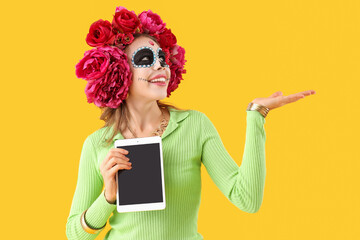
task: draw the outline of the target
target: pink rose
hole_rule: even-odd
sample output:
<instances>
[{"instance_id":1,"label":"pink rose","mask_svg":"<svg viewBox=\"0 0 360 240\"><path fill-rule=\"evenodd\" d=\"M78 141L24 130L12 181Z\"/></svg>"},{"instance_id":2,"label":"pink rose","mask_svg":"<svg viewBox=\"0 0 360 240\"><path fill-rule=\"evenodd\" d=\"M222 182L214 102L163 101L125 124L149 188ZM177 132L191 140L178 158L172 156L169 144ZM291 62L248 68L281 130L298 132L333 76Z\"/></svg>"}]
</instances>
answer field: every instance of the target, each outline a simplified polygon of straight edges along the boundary
<instances>
[{"instance_id":1,"label":"pink rose","mask_svg":"<svg viewBox=\"0 0 360 240\"><path fill-rule=\"evenodd\" d=\"M172 63L178 65L178 66L182 66L184 65L186 61L184 57L185 53L185 49L180 46L176 44L170 50L171 55L170 59Z\"/></svg>"},{"instance_id":2,"label":"pink rose","mask_svg":"<svg viewBox=\"0 0 360 240\"><path fill-rule=\"evenodd\" d=\"M91 80L96 79L104 75L110 63L110 55L107 51L102 51L102 50L101 46L100 48L96 48L89 50L84 53L84 57L80 60L78 64L76 64L76 74L78 78L82 78L86 80Z\"/></svg>"},{"instance_id":3,"label":"pink rose","mask_svg":"<svg viewBox=\"0 0 360 240\"><path fill-rule=\"evenodd\" d=\"M139 31L141 26L140 21L137 17L135 13L133 11L129 11L125 8L122 7L121 10L117 11L114 16L112 23L114 27L115 28L122 33L134 33Z\"/></svg>"},{"instance_id":4,"label":"pink rose","mask_svg":"<svg viewBox=\"0 0 360 240\"><path fill-rule=\"evenodd\" d=\"M113 44L115 37L115 36L112 31L112 26L110 22L109 21L100 19L92 24L90 27L89 33L87 35L86 40L87 44L93 47L101 46L107 44Z\"/></svg>"},{"instance_id":5,"label":"pink rose","mask_svg":"<svg viewBox=\"0 0 360 240\"><path fill-rule=\"evenodd\" d=\"M116 7L115 13L116 12L118 12L122 10L123 9L127 9L125 7L120 6ZM132 10L132 12L133 12L133 11Z\"/></svg>"},{"instance_id":6,"label":"pink rose","mask_svg":"<svg viewBox=\"0 0 360 240\"><path fill-rule=\"evenodd\" d=\"M154 13L150 10L146 11L144 11L138 16L140 20L143 27L143 31L146 33L151 34L158 34L163 32L165 28L166 25L162 20L158 14Z\"/></svg>"},{"instance_id":7,"label":"pink rose","mask_svg":"<svg viewBox=\"0 0 360 240\"><path fill-rule=\"evenodd\" d=\"M111 61L104 75L97 79L88 81L86 86L85 91L87 98L88 103L94 102L95 105L99 107L105 107L116 108L126 99L128 92L130 86L132 82L132 75L126 54L118 48L115 47L111 49L105 49L111 53Z\"/></svg>"}]
</instances>

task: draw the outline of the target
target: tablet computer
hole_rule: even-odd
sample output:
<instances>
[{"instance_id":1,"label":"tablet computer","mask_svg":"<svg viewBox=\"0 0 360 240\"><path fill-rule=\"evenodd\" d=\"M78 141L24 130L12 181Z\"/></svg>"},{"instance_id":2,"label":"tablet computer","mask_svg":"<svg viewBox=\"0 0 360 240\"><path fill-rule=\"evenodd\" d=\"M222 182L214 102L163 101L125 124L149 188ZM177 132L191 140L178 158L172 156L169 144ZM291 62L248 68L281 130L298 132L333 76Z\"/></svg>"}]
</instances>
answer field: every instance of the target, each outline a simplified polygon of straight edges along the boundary
<instances>
[{"instance_id":1,"label":"tablet computer","mask_svg":"<svg viewBox=\"0 0 360 240\"><path fill-rule=\"evenodd\" d=\"M156 210L165 209L165 192L163 167L162 144L161 137L159 136L125 139L116 140L114 144L116 148L126 149L129 153L125 156L129 158L133 168L119 170L116 175L117 185L117 198L116 203L118 212L130 212Z\"/></svg>"}]
</instances>

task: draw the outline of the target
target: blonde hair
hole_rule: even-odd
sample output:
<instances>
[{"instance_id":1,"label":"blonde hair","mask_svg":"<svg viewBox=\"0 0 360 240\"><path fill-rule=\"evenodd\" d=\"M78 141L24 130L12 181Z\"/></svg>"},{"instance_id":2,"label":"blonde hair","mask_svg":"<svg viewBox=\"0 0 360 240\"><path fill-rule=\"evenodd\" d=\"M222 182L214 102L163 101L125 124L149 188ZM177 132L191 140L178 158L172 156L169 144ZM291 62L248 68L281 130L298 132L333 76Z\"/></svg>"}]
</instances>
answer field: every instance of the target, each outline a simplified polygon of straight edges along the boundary
<instances>
[{"instance_id":1,"label":"blonde hair","mask_svg":"<svg viewBox=\"0 0 360 240\"><path fill-rule=\"evenodd\" d=\"M124 129L125 128L121 129L121 126L125 126L127 124L124 124L127 116L127 111L125 110L126 106L126 100L124 100L119 107L115 109L107 107L100 107L101 111L102 109L102 115L101 113L100 120L106 121L105 122L104 126L100 128L107 128L103 135L103 139L108 133L112 126L113 128L113 132L110 138L106 139L105 141L107 146L109 146L112 142L115 136L119 133L121 134ZM167 109L170 107L177 110L178 110L186 111L190 109L182 109L175 106L169 103L161 102L157 99L157 103L160 109Z\"/></svg>"},{"instance_id":2,"label":"blonde hair","mask_svg":"<svg viewBox=\"0 0 360 240\"><path fill-rule=\"evenodd\" d=\"M102 109L102 115L101 113L100 120L106 121L105 122L104 126L100 129L107 128L103 135L103 139L108 133L112 126L113 128L113 132L110 138L106 139L105 141L108 147L113 141L113 139L118 133L122 134L120 133L125 129L121 129L121 125L126 127L125 120L127 116L127 111L125 110L126 106L126 100L123 100L123 101L118 108L100 107L101 111ZM182 109L173 105L169 103L161 102L157 99L157 105L158 105L160 109L167 109L170 107L179 110L187 111L189 109ZM155 37L149 35L144 33L140 34L136 34L134 35L134 39L141 36L146 36L158 43Z\"/></svg>"}]
</instances>

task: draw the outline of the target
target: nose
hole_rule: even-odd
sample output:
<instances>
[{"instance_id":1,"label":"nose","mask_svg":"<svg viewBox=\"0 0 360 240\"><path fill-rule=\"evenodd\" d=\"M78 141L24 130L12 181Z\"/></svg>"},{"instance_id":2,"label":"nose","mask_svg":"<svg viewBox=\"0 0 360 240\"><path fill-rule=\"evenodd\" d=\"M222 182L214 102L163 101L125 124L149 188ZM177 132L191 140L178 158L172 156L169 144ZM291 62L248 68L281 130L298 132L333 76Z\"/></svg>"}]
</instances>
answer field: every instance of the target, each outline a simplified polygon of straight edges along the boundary
<instances>
[{"instance_id":1,"label":"nose","mask_svg":"<svg viewBox=\"0 0 360 240\"><path fill-rule=\"evenodd\" d=\"M155 70L159 70L164 68L161 66L160 59L158 58L157 57L155 64L153 65L153 69Z\"/></svg>"}]
</instances>

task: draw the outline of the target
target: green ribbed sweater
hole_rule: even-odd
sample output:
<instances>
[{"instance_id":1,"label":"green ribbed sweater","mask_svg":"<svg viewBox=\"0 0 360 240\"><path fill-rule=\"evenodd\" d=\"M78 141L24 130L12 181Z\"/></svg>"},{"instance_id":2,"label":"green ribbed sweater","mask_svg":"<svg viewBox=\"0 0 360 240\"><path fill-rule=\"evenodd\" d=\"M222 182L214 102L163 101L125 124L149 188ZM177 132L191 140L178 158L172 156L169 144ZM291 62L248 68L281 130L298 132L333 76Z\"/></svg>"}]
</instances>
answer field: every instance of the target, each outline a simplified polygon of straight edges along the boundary
<instances>
[{"instance_id":1,"label":"green ribbed sweater","mask_svg":"<svg viewBox=\"0 0 360 240\"><path fill-rule=\"evenodd\" d=\"M201 163L203 163L209 175L221 192L237 207L241 210L250 213L254 213L258 211L262 203L265 181L266 170L265 157L265 142L266 136L264 128L265 119L258 111L247 111L246 137L243 158L240 168L226 150L214 125L204 113L194 110L177 110L170 107L170 120L162 136L163 161L165 189L166 208L162 210L122 213L117 213L116 206L107 202L103 193L103 179L99 169L101 163L112 146L107 147L103 145L104 141L103 135L106 129L102 128L89 135L84 142L80 159L77 184L66 226L66 234L69 240L95 239L98 234L89 234L84 231L80 223L80 217L83 211L87 208L86 221L90 227L100 228L109 220L111 227L104 239L114 240L199 240L204 238L197 230L197 223L201 192ZM122 134L117 134L113 140L123 139ZM110 136L110 131L105 135L105 139Z\"/></svg>"}]
</instances>

